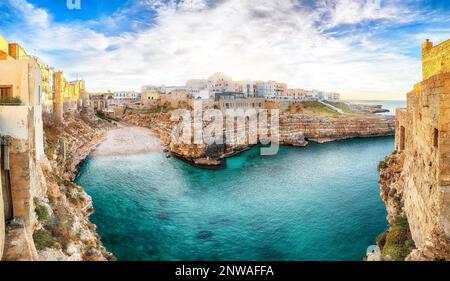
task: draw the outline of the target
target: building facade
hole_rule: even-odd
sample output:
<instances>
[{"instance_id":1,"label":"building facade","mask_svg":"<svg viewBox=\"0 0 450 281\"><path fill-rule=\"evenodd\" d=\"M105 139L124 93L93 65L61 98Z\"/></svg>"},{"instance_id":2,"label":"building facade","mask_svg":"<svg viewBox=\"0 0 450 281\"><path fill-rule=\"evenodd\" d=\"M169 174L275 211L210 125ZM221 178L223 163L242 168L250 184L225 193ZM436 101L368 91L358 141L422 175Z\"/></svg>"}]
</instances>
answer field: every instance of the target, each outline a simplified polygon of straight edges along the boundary
<instances>
[{"instance_id":1,"label":"building facade","mask_svg":"<svg viewBox=\"0 0 450 281\"><path fill-rule=\"evenodd\" d=\"M256 83L252 81L248 80L244 80L242 83L242 87L241 92L245 94L243 95L247 98L250 98L257 97L258 94L257 89Z\"/></svg>"},{"instance_id":2,"label":"building facade","mask_svg":"<svg viewBox=\"0 0 450 281\"><path fill-rule=\"evenodd\" d=\"M257 90L258 94L257 95L258 97L273 98L277 96L277 82L273 81L258 81L257 83L256 81Z\"/></svg>"},{"instance_id":3,"label":"building facade","mask_svg":"<svg viewBox=\"0 0 450 281\"><path fill-rule=\"evenodd\" d=\"M141 97L141 93L140 93L133 91L117 91L119 92L115 92L112 94L112 98L116 100L122 100L126 99L131 100L139 100Z\"/></svg>"},{"instance_id":4,"label":"building facade","mask_svg":"<svg viewBox=\"0 0 450 281\"><path fill-rule=\"evenodd\" d=\"M12 231L23 239L25 245L19 245L25 249L31 249L23 254L24 259L31 260L37 258L32 236L33 231L32 226L35 215L33 199L40 191L40 185L39 176L36 170L36 163L44 159L42 111L42 77L41 70L35 59L28 56L23 48L15 43L9 44L4 38L0 36L0 87L2 98L2 104L0 104L0 218L0 258L7 258L12 245L6 246L8 239L4 239ZM5 221L18 221L15 230L5 230Z\"/></svg>"},{"instance_id":5,"label":"building facade","mask_svg":"<svg viewBox=\"0 0 450 281\"><path fill-rule=\"evenodd\" d=\"M234 92L235 90L235 86L233 81L230 76L220 73L215 73L207 79L207 88L210 94L210 96L214 97L216 93L230 92Z\"/></svg>"},{"instance_id":6,"label":"building facade","mask_svg":"<svg viewBox=\"0 0 450 281\"><path fill-rule=\"evenodd\" d=\"M155 92L146 92L141 94L141 100L143 105L147 105L154 104L159 100L160 100L161 95L160 92L159 92L153 91Z\"/></svg>"}]
</instances>

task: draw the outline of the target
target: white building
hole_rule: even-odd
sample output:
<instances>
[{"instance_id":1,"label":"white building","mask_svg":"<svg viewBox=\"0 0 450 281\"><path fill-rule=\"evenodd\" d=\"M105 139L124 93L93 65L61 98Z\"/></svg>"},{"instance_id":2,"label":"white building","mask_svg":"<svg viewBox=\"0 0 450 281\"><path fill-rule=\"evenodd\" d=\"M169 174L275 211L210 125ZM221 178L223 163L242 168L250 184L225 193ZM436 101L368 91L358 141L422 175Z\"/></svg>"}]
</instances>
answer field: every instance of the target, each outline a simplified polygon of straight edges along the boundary
<instances>
[{"instance_id":1,"label":"white building","mask_svg":"<svg viewBox=\"0 0 450 281\"><path fill-rule=\"evenodd\" d=\"M258 95L257 87L255 81L245 80L243 81L242 82L242 92L246 98L255 97Z\"/></svg>"},{"instance_id":2,"label":"white building","mask_svg":"<svg viewBox=\"0 0 450 281\"><path fill-rule=\"evenodd\" d=\"M11 100L11 103L6 105L0 104L0 136L10 136L17 139L26 140L34 138L36 154L36 159L41 159L44 157L42 108L41 104L42 98L42 75L39 66L35 60L30 58L15 60L11 59L5 60L0 60L0 91L2 100ZM34 128L33 132L29 132L29 128ZM16 101L12 100L15 98L19 99Z\"/></svg>"},{"instance_id":3,"label":"white building","mask_svg":"<svg viewBox=\"0 0 450 281\"><path fill-rule=\"evenodd\" d=\"M258 97L273 98L277 96L277 83L274 81L259 81L256 83L258 91L257 92Z\"/></svg>"},{"instance_id":4,"label":"white building","mask_svg":"<svg viewBox=\"0 0 450 281\"><path fill-rule=\"evenodd\" d=\"M157 92L161 93L163 90L161 86L149 85L143 85L141 88L141 93L152 92Z\"/></svg>"},{"instance_id":5,"label":"white building","mask_svg":"<svg viewBox=\"0 0 450 281\"><path fill-rule=\"evenodd\" d=\"M340 99L340 94L338 93L332 92L328 92L330 93L326 93L325 98L326 100L335 101L339 101Z\"/></svg>"},{"instance_id":6,"label":"white building","mask_svg":"<svg viewBox=\"0 0 450 281\"><path fill-rule=\"evenodd\" d=\"M207 79L207 89L209 90L210 96L215 96L216 93L233 92L235 91L235 88L234 83L230 77L224 74L220 73L216 73Z\"/></svg>"},{"instance_id":7,"label":"white building","mask_svg":"<svg viewBox=\"0 0 450 281\"><path fill-rule=\"evenodd\" d=\"M207 99L211 98L211 97L210 93L208 89L205 89L201 90L192 94L192 97L195 99Z\"/></svg>"},{"instance_id":8,"label":"white building","mask_svg":"<svg viewBox=\"0 0 450 281\"><path fill-rule=\"evenodd\" d=\"M118 92L114 92L112 96L113 99L132 99L136 100L140 99L141 94L137 92L131 91L120 91Z\"/></svg>"},{"instance_id":9,"label":"white building","mask_svg":"<svg viewBox=\"0 0 450 281\"><path fill-rule=\"evenodd\" d=\"M186 82L186 91L190 94L191 94L194 99L208 99L209 97L209 92L207 88L207 81L203 79L191 79Z\"/></svg>"},{"instance_id":10,"label":"white building","mask_svg":"<svg viewBox=\"0 0 450 281\"><path fill-rule=\"evenodd\" d=\"M182 86L164 86L164 85L160 87L160 92L163 94L167 94L173 92L186 91L186 87Z\"/></svg>"}]
</instances>

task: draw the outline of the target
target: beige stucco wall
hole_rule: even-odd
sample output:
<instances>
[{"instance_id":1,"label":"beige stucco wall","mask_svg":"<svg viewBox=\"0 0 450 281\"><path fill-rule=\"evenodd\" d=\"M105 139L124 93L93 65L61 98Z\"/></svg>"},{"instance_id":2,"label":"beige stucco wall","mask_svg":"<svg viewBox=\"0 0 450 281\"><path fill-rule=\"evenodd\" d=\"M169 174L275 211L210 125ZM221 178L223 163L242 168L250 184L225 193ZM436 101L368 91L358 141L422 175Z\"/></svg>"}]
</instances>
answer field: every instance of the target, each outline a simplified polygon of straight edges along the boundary
<instances>
[{"instance_id":1,"label":"beige stucco wall","mask_svg":"<svg viewBox=\"0 0 450 281\"><path fill-rule=\"evenodd\" d=\"M10 136L17 139L24 139L22 140L28 139L28 114L32 107L24 106L0 106L0 135L5 135Z\"/></svg>"},{"instance_id":2,"label":"beige stucco wall","mask_svg":"<svg viewBox=\"0 0 450 281\"><path fill-rule=\"evenodd\" d=\"M40 97L41 89L41 81L42 79L40 70L37 64L34 60L0 60L0 85L9 85L13 86L13 97L20 97L23 105L39 105L41 101Z\"/></svg>"},{"instance_id":3,"label":"beige stucco wall","mask_svg":"<svg viewBox=\"0 0 450 281\"><path fill-rule=\"evenodd\" d=\"M0 135L10 136L13 138L21 140L27 140L30 136L30 123L35 124L31 127L33 131L33 138L35 143L36 159L41 160L44 156L43 133L42 106L0 106Z\"/></svg>"}]
</instances>

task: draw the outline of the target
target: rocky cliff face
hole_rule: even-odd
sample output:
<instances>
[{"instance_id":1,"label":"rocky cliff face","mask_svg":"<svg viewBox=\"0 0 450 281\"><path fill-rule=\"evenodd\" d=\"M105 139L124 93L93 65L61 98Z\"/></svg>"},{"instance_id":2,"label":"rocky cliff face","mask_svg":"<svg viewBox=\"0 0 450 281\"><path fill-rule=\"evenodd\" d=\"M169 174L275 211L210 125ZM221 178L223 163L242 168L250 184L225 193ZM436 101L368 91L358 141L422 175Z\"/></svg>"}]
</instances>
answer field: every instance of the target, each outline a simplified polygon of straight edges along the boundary
<instances>
[{"instance_id":1,"label":"rocky cliff face","mask_svg":"<svg viewBox=\"0 0 450 281\"><path fill-rule=\"evenodd\" d=\"M442 260L446 260L450 259L450 242L443 232L441 228L440 222L435 219L439 217L438 205L439 201L434 202L432 201L439 198L439 193L433 195L432 184L427 190L420 188L428 193L425 198L429 198L431 204L437 206L429 210L422 210L416 207L423 204L423 197L414 193L408 186L407 181L414 177L418 183L418 177L424 176L419 173L412 175L412 164L405 153L396 151L379 164L380 182L380 194L382 199L385 203L388 214L387 219L391 228L385 233L389 235L390 230L398 218L408 218L409 222L407 229L410 237L405 240L399 242L399 244L405 243L414 239L416 245L410 248L404 258L406 260L419 261ZM413 237L415 232L423 233L427 231L426 237Z\"/></svg>"},{"instance_id":2,"label":"rocky cliff face","mask_svg":"<svg viewBox=\"0 0 450 281\"><path fill-rule=\"evenodd\" d=\"M353 138L364 137L375 137L393 135L395 130L395 121L393 116L372 115L372 114L328 116L322 115L288 114L282 114L280 117L280 133L281 143L289 145L295 144L290 140L298 134L303 134L306 139L314 142L323 143L331 141Z\"/></svg>"},{"instance_id":3,"label":"rocky cliff face","mask_svg":"<svg viewBox=\"0 0 450 281\"><path fill-rule=\"evenodd\" d=\"M83 260L92 261L113 260L114 256L104 248L96 231L96 226L89 221L89 215L93 214L92 198L84 192L83 188L72 182L77 173L77 166L103 138L106 128L111 125L94 117L88 118L82 118L78 115L70 115L65 118L64 128L56 128L49 122L45 122L45 150L48 160L41 164L39 168L42 173L41 181L42 195L34 198L34 203L36 215L36 219L33 225L33 239L39 260L67 260L78 261Z\"/></svg>"},{"instance_id":4,"label":"rocky cliff face","mask_svg":"<svg viewBox=\"0 0 450 281\"><path fill-rule=\"evenodd\" d=\"M321 143L338 140L361 137L372 137L393 135L395 126L394 117L390 116L366 115L349 115L331 116L312 114L294 114L286 113L280 115L279 131L280 135L280 144L298 146L305 146L311 141ZM177 122L170 121L170 113L148 113L137 111L128 111L127 115L123 117L123 121L133 125L150 128L159 134L162 141L170 152L175 155L196 165L203 166L216 166L221 164L223 159L247 149L251 145L236 145L212 146L192 144L174 144L171 140L172 129Z\"/></svg>"}]
</instances>

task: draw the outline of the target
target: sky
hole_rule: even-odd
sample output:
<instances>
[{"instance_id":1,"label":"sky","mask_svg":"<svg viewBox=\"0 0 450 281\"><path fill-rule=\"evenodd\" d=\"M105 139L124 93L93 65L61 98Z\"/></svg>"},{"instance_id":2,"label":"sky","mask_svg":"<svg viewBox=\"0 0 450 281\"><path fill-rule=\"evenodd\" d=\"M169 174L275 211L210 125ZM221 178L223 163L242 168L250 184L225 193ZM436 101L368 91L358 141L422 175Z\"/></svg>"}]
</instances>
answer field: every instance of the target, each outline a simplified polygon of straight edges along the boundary
<instances>
[{"instance_id":1,"label":"sky","mask_svg":"<svg viewBox=\"0 0 450 281\"><path fill-rule=\"evenodd\" d=\"M9 42L17 42L24 46L29 54L36 55L51 66L63 71L68 79L84 78L89 91L96 92L111 90L139 90L142 84L184 85L187 79L206 78L217 71L231 76L235 80L274 80L288 83L289 88L316 89L339 92L345 99L404 99L415 83L421 81L421 43L428 38L436 44L450 38L450 1L412 0L169 0L80 0L81 9L68 9L66 0L0 0L0 32Z\"/></svg>"}]
</instances>

